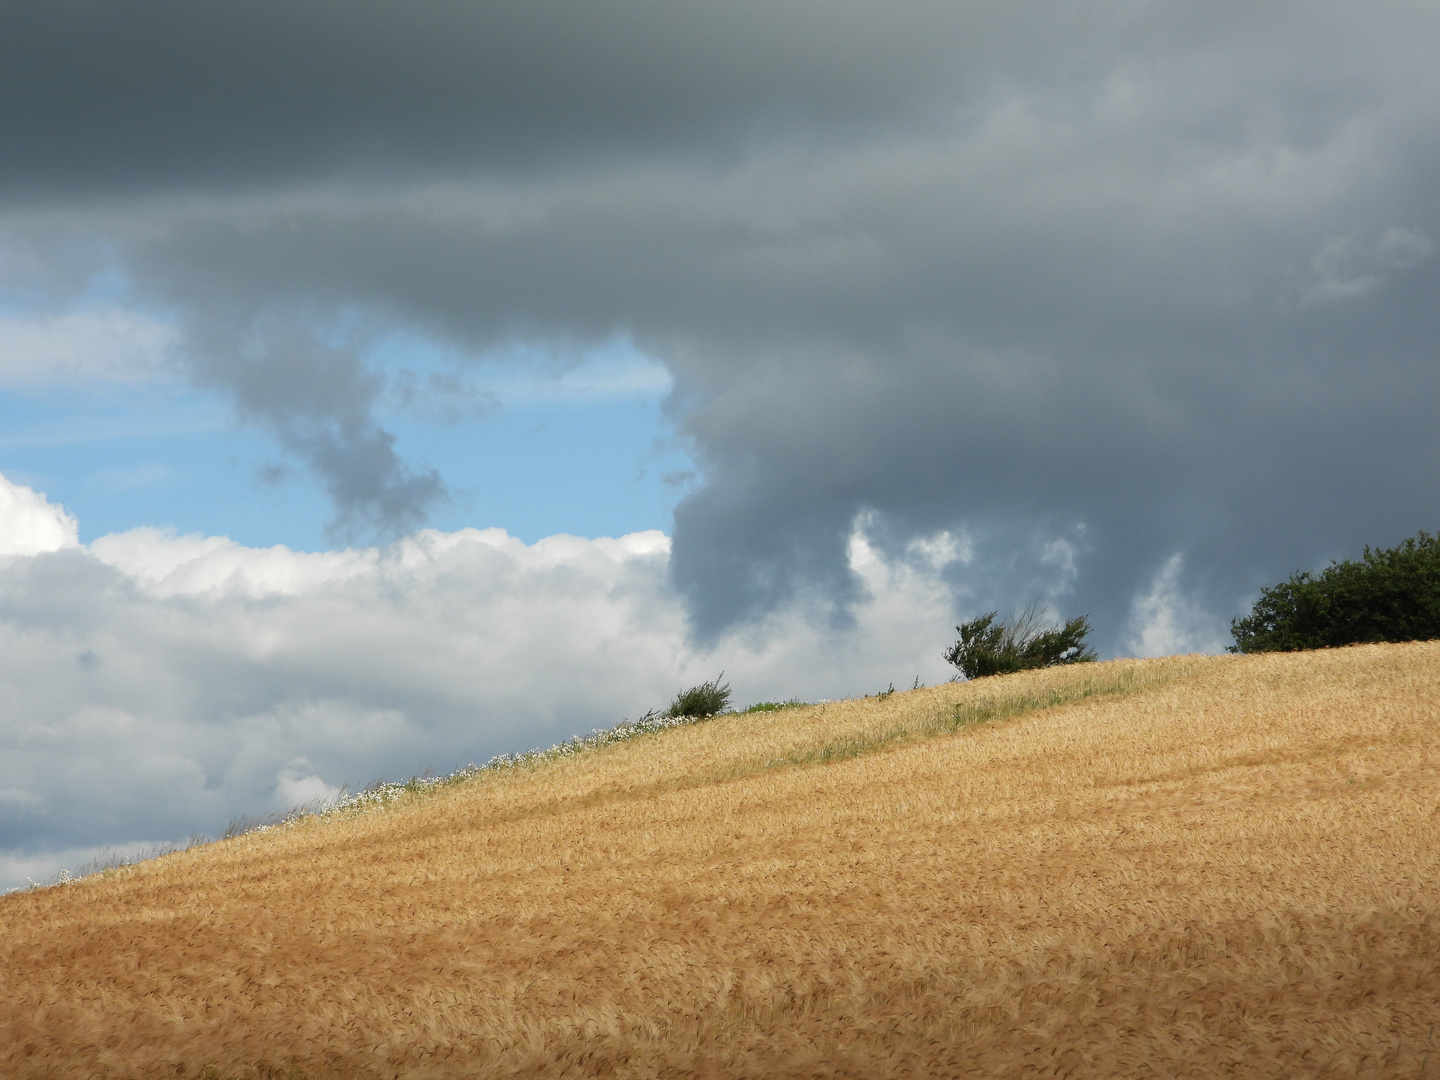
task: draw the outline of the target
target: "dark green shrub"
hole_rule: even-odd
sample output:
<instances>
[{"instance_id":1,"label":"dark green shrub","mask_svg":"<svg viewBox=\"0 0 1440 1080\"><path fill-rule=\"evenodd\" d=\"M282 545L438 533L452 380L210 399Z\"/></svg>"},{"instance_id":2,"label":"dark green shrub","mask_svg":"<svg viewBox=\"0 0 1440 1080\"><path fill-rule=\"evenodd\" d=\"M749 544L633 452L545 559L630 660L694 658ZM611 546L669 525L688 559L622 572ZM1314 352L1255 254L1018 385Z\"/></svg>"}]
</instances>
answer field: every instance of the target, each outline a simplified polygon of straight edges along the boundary
<instances>
[{"instance_id":1,"label":"dark green shrub","mask_svg":"<svg viewBox=\"0 0 1440 1080\"><path fill-rule=\"evenodd\" d=\"M715 679L688 689L679 694L671 705L667 713L668 717L709 717L724 712L728 705L731 691L729 684L721 684L722 672Z\"/></svg>"},{"instance_id":2,"label":"dark green shrub","mask_svg":"<svg viewBox=\"0 0 1440 1080\"><path fill-rule=\"evenodd\" d=\"M1037 606L1033 605L1024 612L1007 623L997 621L998 613L994 611L957 627L960 639L942 655L968 679L1066 664L1094 661L1097 655L1086 645L1085 640L1091 629L1087 616L1077 617L1058 627L1042 624Z\"/></svg>"},{"instance_id":3,"label":"dark green shrub","mask_svg":"<svg viewBox=\"0 0 1440 1080\"><path fill-rule=\"evenodd\" d=\"M1422 532L1392 549L1373 551L1367 546L1360 561L1334 562L1317 576L1302 570L1287 581L1264 590L1247 617L1233 620L1231 627L1235 642L1231 652L1291 651L1378 642L1394 642L1440 638L1440 538Z\"/></svg>"}]
</instances>

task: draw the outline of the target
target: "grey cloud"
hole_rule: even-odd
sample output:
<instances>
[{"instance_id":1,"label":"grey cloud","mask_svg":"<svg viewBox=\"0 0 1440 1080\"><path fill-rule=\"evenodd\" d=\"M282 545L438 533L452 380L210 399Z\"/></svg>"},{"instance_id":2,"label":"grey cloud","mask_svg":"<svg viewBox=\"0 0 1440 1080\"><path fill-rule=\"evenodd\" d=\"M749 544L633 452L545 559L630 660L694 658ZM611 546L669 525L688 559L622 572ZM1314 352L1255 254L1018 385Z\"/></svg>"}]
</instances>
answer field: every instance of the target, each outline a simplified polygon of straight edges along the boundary
<instances>
[{"instance_id":1,"label":"grey cloud","mask_svg":"<svg viewBox=\"0 0 1440 1080\"><path fill-rule=\"evenodd\" d=\"M219 334L210 326L191 337L203 343L193 358L197 381L222 387L232 394L241 416L268 428L282 447L304 462L322 479L335 511L328 530L335 539L390 539L424 523L431 506L448 496L442 481L433 469L417 471L400 459L394 448L394 438L373 419L373 408L382 391L382 380L369 372L352 350L318 341L311 327L271 326L268 320L252 320L244 334Z\"/></svg>"},{"instance_id":2,"label":"grey cloud","mask_svg":"<svg viewBox=\"0 0 1440 1080\"><path fill-rule=\"evenodd\" d=\"M292 3L58 0L55 4L7 4L0 13L0 98L15 104L0 113L0 173L11 190L35 193L194 184L232 186L353 168L404 173L479 165L505 170L682 146L704 155L729 149L758 131L823 124L861 125L913 107L917 89L955 78L958 64L983 57L997 33L1015 33L990 5L955 5L916 0L881 5L794 0L693 4L621 0L598 5L549 0L411 0L302 0Z\"/></svg>"},{"instance_id":3,"label":"grey cloud","mask_svg":"<svg viewBox=\"0 0 1440 1080\"><path fill-rule=\"evenodd\" d=\"M500 398L492 391L476 385L454 372L432 371L422 375L406 367L395 372L387 392L392 408L441 424L456 425L468 420L481 419L500 408Z\"/></svg>"},{"instance_id":4,"label":"grey cloud","mask_svg":"<svg viewBox=\"0 0 1440 1080\"><path fill-rule=\"evenodd\" d=\"M846 556L856 518L873 513L875 542L897 558L914 538L950 528L974 537L976 559L949 571L958 605L1022 605L1034 591L1094 616L1111 649L1124 647L1133 606L1158 580L1203 594L1218 626L1255 587L1303 566L1435 526L1440 470L1435 423L1440 151L1439 16L1407 5L1160 5L1108 10L1057 5L609 6L573 18L547 6L425 8L385 46L383 9L364 7L294 54L320 57L308 82L278 59L274 106L200 93L185 108L234 133L187 164L153 146L132 161L83 130L10 173L13 192L52 176L68 210L18 195L10 216L27 228L106 237L145 299L184 312L196 376L222 387L318 469L359 478L354 513L411 521L440 490L393 458L373 417L378 386L358 346L336 348L330 328L349 311L480 354L510 340L570 346L626 333L676 375L672 414L703 475L677 511L672 569L701 638L818 593L840 626L864 592ZM297 337L247 357L242 346L275 312ZM83 185L60 154L101 153ZM476 38L462 21L484 11L492 30ZM1049 556L1063 540L1073 574ZM118 127L151 137L129 112Z\"/></svg>"}]
</instances>

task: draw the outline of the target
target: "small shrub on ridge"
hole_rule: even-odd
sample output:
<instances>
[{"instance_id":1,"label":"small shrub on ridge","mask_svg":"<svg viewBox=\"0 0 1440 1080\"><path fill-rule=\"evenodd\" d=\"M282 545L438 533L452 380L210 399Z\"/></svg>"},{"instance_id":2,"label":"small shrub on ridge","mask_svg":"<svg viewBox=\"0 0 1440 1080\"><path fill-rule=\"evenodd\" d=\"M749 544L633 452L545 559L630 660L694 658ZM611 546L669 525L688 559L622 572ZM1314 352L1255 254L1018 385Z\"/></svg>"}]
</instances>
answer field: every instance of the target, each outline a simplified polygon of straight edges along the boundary
<instances>
[{"instance_id":1,"label":"small shrub on ridge","mask_svg":"<svg viewBox=\"0 0 1440 1080\"><path fill-rule=\"evenodd\" d=\"M1085 640L1091 629L1087 615L1074 618L1057 627L1043 624L1037 606L1033 605L1008 622L997 622L998 613L993 611L956 628L961 638L942 655L946 661L957 667L966 679L971 679L1053 666L1093 661L1097 656L1086 644Z\"/></svg>"},{"instance_id":2,"label":"small shrub on ridge","mask_svg":"<svg viewBox=\"0 0 1440 1080\"><path fill-rule=\"evenodd\" d=\"M690 688L677 695L666 714L670 717L689 717L702 718L714 716L725 711L729 703L731 689L729 684L721 684L723 671L715 679Z\"/></svg>"}]
</instances>

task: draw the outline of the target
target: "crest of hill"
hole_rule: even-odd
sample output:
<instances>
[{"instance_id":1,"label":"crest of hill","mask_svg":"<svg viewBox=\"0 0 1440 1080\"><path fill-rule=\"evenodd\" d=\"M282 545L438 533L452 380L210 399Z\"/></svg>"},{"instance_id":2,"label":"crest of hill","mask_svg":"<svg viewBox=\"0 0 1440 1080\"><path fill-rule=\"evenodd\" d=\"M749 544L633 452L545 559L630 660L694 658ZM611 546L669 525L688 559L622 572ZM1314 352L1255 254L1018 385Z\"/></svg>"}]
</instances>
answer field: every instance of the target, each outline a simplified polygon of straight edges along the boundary
<instances>
[{"instance_id":1,"label":"crest of hill","mask_svg":"<svg viewBox=\"0 0 1440 1080\"><path fill-rule=\"evenodd\" d=\"M311 818L60 887L0 898L0 1074L7 1076L381 1077L544 1076L1417 1076L1440 1051L1431 1032L1440 1004L1440 642L1297 653L1088 664L677 727L546 762L493 771L368 811Z\"/></svg>"}]
</instances>

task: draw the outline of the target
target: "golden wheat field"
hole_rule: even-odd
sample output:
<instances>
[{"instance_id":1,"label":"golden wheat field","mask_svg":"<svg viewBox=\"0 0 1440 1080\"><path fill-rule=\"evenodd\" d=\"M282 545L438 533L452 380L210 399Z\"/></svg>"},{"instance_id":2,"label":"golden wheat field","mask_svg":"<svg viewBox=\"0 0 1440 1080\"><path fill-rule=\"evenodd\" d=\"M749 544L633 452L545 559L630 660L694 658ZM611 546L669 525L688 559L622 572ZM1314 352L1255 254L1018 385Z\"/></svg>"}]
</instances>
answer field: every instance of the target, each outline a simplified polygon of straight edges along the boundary
<instances>
[{"instance_id":1,"label":"golden wheat field","mask_svg":"<svg viewBox=\"0 0 1440 1080\"><path fill-rule=\"evenodd\" d=\"M492 774L351 817L306 820L66 885L0 897L0 1076L19 1077L1294 1077L1440 1077L1440 642L1247 657L1189 657L1085 665L682 727L538 767Z\"/></svg>"}]
</instances>

